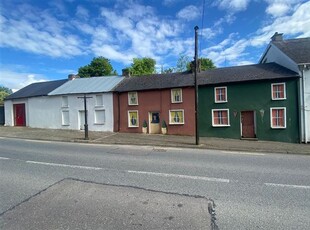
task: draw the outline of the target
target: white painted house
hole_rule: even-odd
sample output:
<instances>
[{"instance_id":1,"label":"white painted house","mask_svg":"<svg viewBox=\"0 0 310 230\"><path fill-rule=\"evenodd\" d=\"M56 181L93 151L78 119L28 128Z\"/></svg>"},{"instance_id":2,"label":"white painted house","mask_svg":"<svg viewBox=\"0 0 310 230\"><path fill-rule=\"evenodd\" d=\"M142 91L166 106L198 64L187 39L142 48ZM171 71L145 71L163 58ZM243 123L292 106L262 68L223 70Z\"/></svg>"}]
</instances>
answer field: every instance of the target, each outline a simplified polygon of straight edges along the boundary
<instances>
[{"instance_id":1,"label":"white painted house","mask_svg":"<svg viewBox=\"0 0 310 230\"><path fill-rule=\"evenodd\" d=\"M67 79L63 80L44 82L34 83L29 85L10 95L6 98L4 102L5 114L5 126L25 126L39 128L56 128L60 127L57 124L59 123L57 114L54 110L54 105L58 102L48 97L48 93L65 83Z\"/></svg>"},{"instance_id":2,"label":"white painted house","mask_svg":"<svg viewBox=\"0 0 310 230\"><path fill-rule=\"evenodd\" d=\"M84 94L86 98L87 116L88 131L114 131L114 99L113 88L119 84L124 78L119 76L112 76L109 77L78 78L67 82L54 90L48 94L50 99L54 102L53 109L58 112L57 128L66 129L83 130L85 125Z\"/></svg>"},{"instance_id":3,"label":"white painted house","mask_svg":"<svg viewBox=\"0 0 310 230\"><path fill-rule=\"evenodd\" d=\"M107 77L79 78L72 80L62 80L36 83L29 85L6 98L5 103L5 126L26 126L36 128L65 129L70 129L77 130L84 129L85 117L83 96L87 95L88 129L91 131L114 131L114 98L112 90L116 86L123 80L123 77L117 76Z\"/></svg>"},{"instance_id":4,"label":"white painted house","mask_svg":"<svg viewBox=\"0 0 310 230\"><path fill-rule=\"evenodd\" d=\"M306 143L310 142L310 38L304 38L283 40L282 34L277 33L271 38L272 40L263 54L260 60L260 63L265 63L274 62L287 68L297 73L299 73L300 77L299 91L300 91L299 99L300 117L300 131L301 141Z\"/></svg>"}]
</instances>

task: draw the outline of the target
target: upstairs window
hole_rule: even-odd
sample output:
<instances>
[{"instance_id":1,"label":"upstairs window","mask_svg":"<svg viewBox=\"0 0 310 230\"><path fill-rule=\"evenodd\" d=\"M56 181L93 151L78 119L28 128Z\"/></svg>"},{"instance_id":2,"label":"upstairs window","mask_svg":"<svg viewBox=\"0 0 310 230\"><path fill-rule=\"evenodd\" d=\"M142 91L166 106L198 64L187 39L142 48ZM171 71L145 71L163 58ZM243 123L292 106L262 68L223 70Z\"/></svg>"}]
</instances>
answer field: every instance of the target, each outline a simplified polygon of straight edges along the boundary
<instances>
[{"instance_id":1,"label":"upstairs window","mask_svg":"<svg viewBox=\"0 0 310 230\"><path fill-rule=\"evenodd\" d=\"M129 92L128 95L128 105L138 105L138 93L136 92Z\"/></svg>"},{"instance_id":2,"label":"upstairs window","mask_svg":"<svg viewBox=\"0 0 310 230\"><path fill-rule=\"evenodd\" d=\"M95 100L96 106L103 106L103 96L101 95L96 95Z\"/></svg>"},{"instance_id":3,"label":"upstairs window","mask_svg":"<svg viewBox=\"0 0 310 230\"><path fill-rule=\"evenodd\" d=\"M172 89L171 92L171 102L174 103L181 103L182 101L182 89Z\"/></svg>"},{"instance_id":4,"label":"upstairs window","mask_svg":"<svg viewBox=\"0 0 310 230\"><path fill-rule=\"evenodd\" d=\"M62 96L62 107L64 108L68 107L68 96Z\"/></svg>"},{"instance_id":5,"label":"upstairs window","mask_svg":"<svg viewBox=\"0 0 310 230\"><path fill-rule=\"evenodd\" d=\"M229 126L230 125L229 120L229 110L227 109L213 109L212 112L212 126L215 127Z\"/></svg>"},{"instance_id":6,"label":"upstairs window","mask_svg":"<svg viewBox=\"0 0 310 230\"><path fill-rule=\"evenodd\" d=\"M286 83L274 83L276 84L271 84L272 94L272 100L282 100L286 99L285 84Z\"/></svg>"},{"instance_id":7,"label":"upstairs window","mask_svg":"<svg viewBox=\"0 0 310 230\"><path fill-rule=\"evenodd\" d=\"M215 87L214 89L215 99L215 103L223 103L227 102L227 87Z\"/></svg>"},{"instance_id":8,"label":"upstairs window","mask_svg":"<svg viewBox=\"0 0 310 230\"><path fill-rule=\"evenodd\" d=\"M272 108L270 109L271 119L271 128L275 128L273 129L280 128L286 128L286 108Z\"/></svg>"}]
</instances>

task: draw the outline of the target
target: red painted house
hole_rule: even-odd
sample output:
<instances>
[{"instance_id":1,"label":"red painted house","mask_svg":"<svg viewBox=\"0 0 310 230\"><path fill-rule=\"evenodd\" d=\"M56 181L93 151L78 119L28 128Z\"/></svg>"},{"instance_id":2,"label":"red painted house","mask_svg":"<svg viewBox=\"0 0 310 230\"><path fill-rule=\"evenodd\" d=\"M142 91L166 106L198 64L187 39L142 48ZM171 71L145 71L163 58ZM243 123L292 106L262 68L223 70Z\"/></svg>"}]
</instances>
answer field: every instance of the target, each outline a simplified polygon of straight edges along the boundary
<instances>
[{"instance_id":1,"label":"red painted house","mask_svg":"<svg viewBox=\"0 0 310 230\"><path fill-rule=\"evenodd\" d=\"M114 115L115 129L120 132L133 133L142 133L143 122L147 124L147 133L156 134L160 134L162 123L165 122L167 126L167 134L182 135L195 135L195 116L194 99L195 95L194 88L194 75L190 72L180 73L158 74L135 77L128 77L119 84L115 89L114 105L115 111Z\"/></svg>"}]
</instances>

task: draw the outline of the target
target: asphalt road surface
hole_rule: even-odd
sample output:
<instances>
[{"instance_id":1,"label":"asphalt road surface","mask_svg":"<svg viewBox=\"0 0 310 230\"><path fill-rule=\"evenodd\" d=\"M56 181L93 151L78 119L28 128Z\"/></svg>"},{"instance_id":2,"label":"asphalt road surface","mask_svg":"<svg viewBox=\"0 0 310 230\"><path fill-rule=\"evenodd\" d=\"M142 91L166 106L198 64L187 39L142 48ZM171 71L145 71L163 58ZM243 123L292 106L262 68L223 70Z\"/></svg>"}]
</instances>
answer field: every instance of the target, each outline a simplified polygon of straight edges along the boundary
<instances>
[{"instance_id":1,"label":"asphalt road surface","mask_svg":"<svg viewBox=\"0 0 310 230\"><path fill-rule=\"evenodd\" d=\"M8 210L65 178L71 178L105 184L130 186L165 192L207 197L213 199L216 205L217 223L220 229L309 229L310 223L310 156L242 152L230 152L210 150L200 150L154 147L103 145L35 141L4 138L0 138L0 215Z\"/></svg>"}]
</instances>

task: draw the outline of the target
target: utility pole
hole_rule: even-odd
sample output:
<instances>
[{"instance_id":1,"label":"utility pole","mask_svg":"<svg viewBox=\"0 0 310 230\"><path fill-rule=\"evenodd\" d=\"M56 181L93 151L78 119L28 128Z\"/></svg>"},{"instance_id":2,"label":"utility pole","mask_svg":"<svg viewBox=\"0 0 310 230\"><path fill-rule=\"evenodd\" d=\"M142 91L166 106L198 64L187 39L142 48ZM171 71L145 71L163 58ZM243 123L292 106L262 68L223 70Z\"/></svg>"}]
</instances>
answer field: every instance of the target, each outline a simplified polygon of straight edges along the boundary
<instances>
[{"instance_id":1,"label":"utility pole","mask_svg":"<svg viewBox=\"0 0 310 230\"><path fill-rule=\"evenodd\" d=\"M195 129L196 145L199 145L199 135L198 118L198 84L197 80L198 58L198 31L199 27L197 26L194 27L195 33L195 54L194 61L195 69L194 73L195 81Z\"/></svg>"},{"instance_id":2,"label":"utility pole","mask_svg":"<svg viewBox=\"0 0 310 230\"><path fill-rule=\"evenodd\" d=\"M84 112L85 118L84 116L85 120L84 125L85 138L83 139L88 140L89 140L88 133L88 121L87 106L87 99L89 98L93 98L91 97L87 97L85 93L83 97L77 97L80 98L84 99Z\"/></svg>"}]
</instances>

